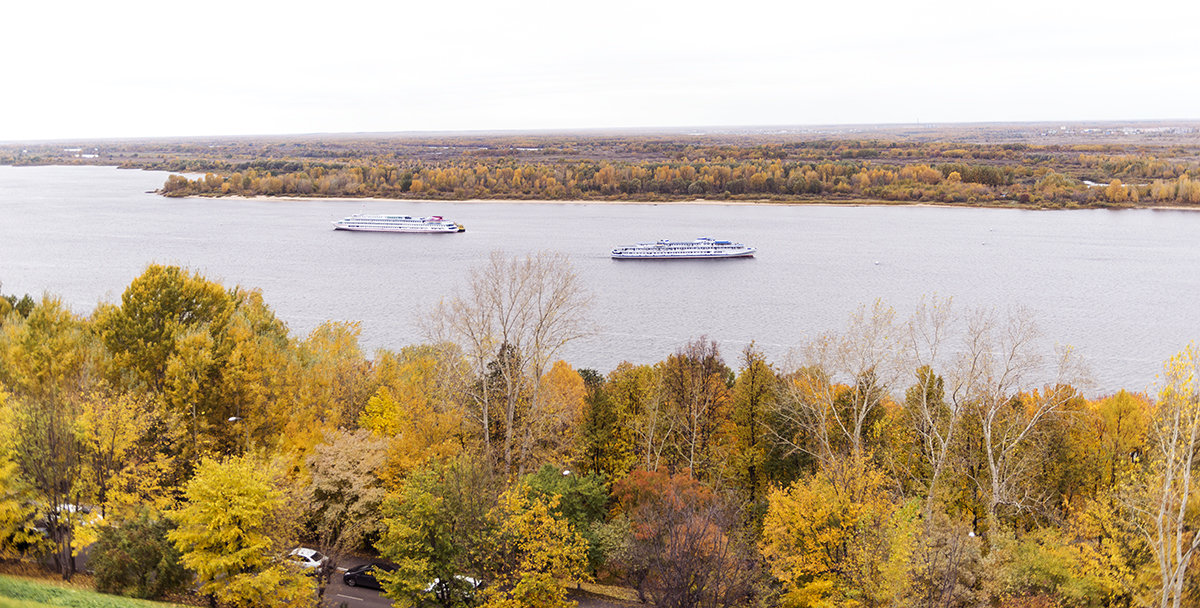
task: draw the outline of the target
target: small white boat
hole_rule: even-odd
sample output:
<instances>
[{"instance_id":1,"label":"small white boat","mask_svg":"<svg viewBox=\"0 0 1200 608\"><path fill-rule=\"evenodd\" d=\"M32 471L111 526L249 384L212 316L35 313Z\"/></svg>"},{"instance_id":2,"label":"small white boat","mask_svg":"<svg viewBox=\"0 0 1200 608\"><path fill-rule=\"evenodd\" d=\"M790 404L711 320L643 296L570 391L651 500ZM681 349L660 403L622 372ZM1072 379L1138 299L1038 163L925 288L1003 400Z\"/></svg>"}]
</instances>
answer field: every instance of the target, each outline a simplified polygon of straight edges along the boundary
<instances>
[{"instance_id":1,"label":"small white boat","mask_svg":"<svg viewBox=\"0 0 1200 608\"><path fill-rule=\"evenodd\" d=\"M652 243L638 243L634 245L619 247L612 250L612 258L623 259L697 259L751 257L756 252L756 248L725 240L715 240L705 236L692 241L672 241L665 239Z\"/></svg>"},{"instance_id":2,"label":"small white boat","mask_svg":"<svg viewBox=\"0 0 1200 608\"><path fill-rule=\"evenodd\" d=\"M463 226L452 221L446 220L441 216L419 217L400 215L364 215L356 214L349 217L333 222L336 230L412 233L453 233L466 231Z\"/></svg>"}]
</instances>

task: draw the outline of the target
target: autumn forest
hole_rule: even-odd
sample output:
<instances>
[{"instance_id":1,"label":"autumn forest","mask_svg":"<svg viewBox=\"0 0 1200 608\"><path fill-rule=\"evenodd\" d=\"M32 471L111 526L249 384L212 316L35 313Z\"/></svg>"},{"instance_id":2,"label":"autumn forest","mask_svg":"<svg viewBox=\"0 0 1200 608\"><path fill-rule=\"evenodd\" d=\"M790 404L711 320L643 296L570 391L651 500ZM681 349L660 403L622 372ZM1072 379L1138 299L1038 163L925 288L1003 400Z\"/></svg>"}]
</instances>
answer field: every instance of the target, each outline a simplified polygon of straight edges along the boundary
<instances>
[{"instance_id":1,"label":"autumn forest","mask_svg":"<svg viewBox=\"0 0 1200 608\"><path fill-rule=\"evenodd\" d=\"M425 336L396 351L362 352L356 323L325 323L306 336L293 336L254 288L220 285L181 267L151 265L112 302L81 317L52 295L0 298L0 551L6 560L44 561L71 578L84 545L99 590L143 597L180 597L232 607L315 606L320 579L300 573L284 559L293 546L311 546L335 556L365 556L397 566L382 581L397 605L565 606L569 587L625 589L628 601L673 607L760 606L1181 606L1200 602L1196 496L1191 478L1200 428L1196 349L1166 362L1158 394L1085 395L1078 386L1084 375L1070 351L1037 352L1037 321L1022 311L958 310L950 300L929 299L906 319L880 301L848 314L844 328L799 346L800 360L785 367L750 347L733 353L701 335L647 365L622 364L611 370L576 369L557 355L563 345L592 332L588 296L564 257L551 252L516 258L497 252L473 270L469 289L427 312ZM430 598L430 581L448 581Z\"/></svg>"},{"instance_id":2,"label":"autumn forest","mask_svg":"<svg viewBox=\"0 0 1200 608\"><path fill-rule=\"evenodd\" d=\"M1193 135L1196 125L974 125L940 128L729 131L725 132L429 135L293 136L165 140L92 141L60 145L0 146L0 164L101 164L176 172L160 188L166 196L368 197L459 200L496 199L671 201L704 199L773 202L915 203L1040 208L1187 206L1200 205L1200 152Z\"/></svg>"}]
</instances>

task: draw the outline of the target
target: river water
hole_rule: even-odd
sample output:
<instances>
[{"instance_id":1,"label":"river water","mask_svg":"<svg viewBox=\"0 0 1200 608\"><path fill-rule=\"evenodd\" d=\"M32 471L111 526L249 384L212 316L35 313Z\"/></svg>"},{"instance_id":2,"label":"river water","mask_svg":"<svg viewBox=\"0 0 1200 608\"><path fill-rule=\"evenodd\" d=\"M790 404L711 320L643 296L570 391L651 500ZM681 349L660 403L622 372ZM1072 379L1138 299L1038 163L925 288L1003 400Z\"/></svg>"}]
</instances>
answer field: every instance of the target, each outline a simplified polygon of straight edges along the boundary
<instances>
[{"instance_id":1,"label":"river water","mask_svg":"<svg viewBox=\"0 0 1200 608\"><path fill-rule=\"evenodd\" d=\"M469 270L498 248L512 255L550 249L565 253L592 294L596 335L571 344L562 355L572 365L607 372L624 360L648 364L663 359L690 340L705 335L718 341L727 362L736 368L738 352L753 339L772 361L782 364L790 351L821 333L842 328L853 310L880 298L905 318L924 296L953 297L955 308L1024 306L1032 311L1045 336L1040 347L1049 355L1055 345L1072 345L1091 369L1090 394L1152 388L1165 360L1200 335L1200 213L1150 210L1033 211L928 207L841 206L649 205L459 202L166 199L147 192L161 186L168 174L97 167L0 167L0 280L3 293L59 294L77 313L89 314L99 301L117 302L124 288L151 263L179 264L225 284L261 288L267 302L299 337L326 319L361 321L363 349L392 348L423 342L420 319L438 301L464 288ZM688 261L616 261L607 254L614 246L662 238L689 239L699 236L732 239L759 248L753 259ZM445 236L334 232L330 222L353 213L439 214L467 226L466 233Z\"/></svg>"}]
</instances>

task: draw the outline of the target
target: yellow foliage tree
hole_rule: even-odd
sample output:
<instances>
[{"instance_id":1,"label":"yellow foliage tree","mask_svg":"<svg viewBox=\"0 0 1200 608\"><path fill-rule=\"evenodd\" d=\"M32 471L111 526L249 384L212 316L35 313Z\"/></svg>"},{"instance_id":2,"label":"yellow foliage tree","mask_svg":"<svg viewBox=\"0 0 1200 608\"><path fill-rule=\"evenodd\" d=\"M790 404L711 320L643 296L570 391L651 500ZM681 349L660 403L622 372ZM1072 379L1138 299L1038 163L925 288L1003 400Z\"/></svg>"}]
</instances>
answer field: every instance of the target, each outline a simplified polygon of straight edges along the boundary
<instances>
[{"instance_id":1,"label":"yellow foliage tree","mask_svg":"<svg viewBox=\"0 0 1200 608\"><path fill-rule=\"evenodd\" d=\"M732 408L731 423L730 456L726 463L731 470L726 475L742 488L751 502L759 500L761 491L769 483L769 474L765 467L772 446L768 424L771 412L776 408L778 378L774 369L768 364L764 355L751 344L743 350L741 369L731 393Z\"/></svg>"},{"instance_id":2,"label":"yellow foliage tree","mask_svg":"<svg viewBox=\"0 0 1200 608\"><path fill-rule=\"evenodd\" d=\"M1182 174L1177 180L1176 188L1177 192L1176 196L1180 202L1195 204L1200 202L1200 180L1193 180L1186 174Z\"/></svg>"},{"instance_id":3,"label":"yellow foliage tree","mask_svg":"<svg viewBox=\"0 0 1200 608\"><path fill-rule=\"evenodd\" d=\"M357 343L362 327L357 323L326 322L314 329L306 339L297 346L299 365L295 370L294 393L288 405L288 416L282 423L285 451L292 453L297 463L302 462L330 431L340 427L347 427L357 420L373 389L368 375L369 365Z\"/></svg>"},{"instance_id":4,"label":"yellow foliage tree","mask_svg":"<svg viewBox=\"0 0 1200 608\"><path fill-rule=\"evenodd\" d=\"M1107 201L1119 203L1128 201L1130 197L1128 188L1122 184L1121 180L1114 178L1105 189L1104 193Z\"/></svg>"},{"instance_id":5,"label":"yellow foliage tree","mask_svg":"<svg viewBox=\"0 0 1200 608\"><path fill-rule=\"evenodd\" d=\"M411 470L429 459L445 460L459 453L462 448L460 434L460 419L452 413L438 412L421 400L405 403L395 398L387 387L382 387L369 400L361 422L363 427L388 440L386 461L379 473L387 488L398 488Z\"/></svg>"},{"instance_id":6,"label":"yellow foliage tree","mask_svg":"<svg viewBox=\"0 0 1200 608\"><path fill-rule=\"evenodd\" d=\"M1067 531L1057 527L1042 527L1016 535L1010 529L1001 529L991 535L992 548L984 562L991 574L985 582L987 593L998 606L1033 605L1038 601L1066 608L1083 608L1100 605L1118 605L1098 602L1099 598L1114 599L1110 593L1115 573L1105 569L1106 564L1093 545L1086 542L1076 542L1067 536Z\"/></svg>"},{"instance_id":7,"label":"yellow foliage tree","mask_svg":"<svg viewBox=\"0 0 1200 608\"><path fill-rule=\"evenodd\" d=\"M32 526L36 516L31 488L21 476L19 466L10 460L11 443L17 439L11 436L11 431L5 427L4 422L12 419L13 413L6 403L7 395L0 383L0 558L19 557L33 549L38 549L44 537Z\"/></svg>"},{"instance_id":8,"label":"yellow foliage tree","mask_svg":"<svg viewBox=\"0 0 1200 608\"><path fill-rule=\"evenodd\" d=\"M783 586L782 605L793 607L876 606L902 596L915 533L916 504L901 507L886 494L886 476L863 459L852 458L836 470L823 470L805 481L795 483L786 489L775 489L769 494L761 550L770 572Z\"/></svg>"},{"instance_id":9,"label":"yellow foliage tree","mask_svg":"<svg viewBox=\"0 0 1200 608\"><path fill-rule=\"evenodd\" d=\"M83 510L70 506L85 504L86 488L82 482L80 462L83 450L74 432L79 418L82 398L90 389L95 376L97 349L88 323L76 317L57 299L46 296L23 318L12 314L0 331L0 384L11 389L4 417L0 421L0 435L9 457L33 492L38 515L54 545L54 560L63 578L69 578L75 571L73 533L83 519Z\"/></svg>"},{"instance_id":10,"label":"yellow foliage tree","mask_svg":"<svg viewBox=\"0 0 1200 608\"><path fill-rule=\"evenodd\" d=\"M663 391L664 405L678 432L674 434L674 441L668 446L669 466L679 469L688 469L699 479L708 480L718 472L722 462L724 431L730 416L731 398L727 382L732 374L721 357L717 343L702 337L688 343L656 367Z\"/></svg>"},{"instance_id":11,"label":"yellow foliage tree","mask_svg":"<svg viewBox=\"0 0 1200 608\"><path fill-rule=\"evenodd\" d=\"M223 333L220 347L221 371L219 384L214 388L217 420L228 422L229 417L236 418L237 425L219 422L217 438L224 452L241 453L259 446L277 447L282 441L280 431L291 418L296 389L298 364L294 346L285 326L263 301L261 291L239 289L234 293L237 307Z\"/></svg>"},{"instance_id":12,"label":"yellow foliage tree","mask_svg":"<svg viewBox=\"0 0 1200 608\"><path fill-rule=\"evenodd\" d=\"M1159 580L1158 604L1163 608L1178 608L1183 601L1185 584L1193 557L1200 547L1200 535L1196 522L1196 505L1197 488L1192 480L1200 456L1200 350L1193 344L1166 362L1164 370L1165 383L1160 390L1153 422L1154 449L1147 456L1150 466L1142 486L1128 493L1125 504L1146 538L1157 565Z\"/></svg>"},{"instance_id":13,"label":"yellow foliage tree","mask_svg":"<svg viewBox=\"0 0 1200 608\"><path fill-rule=\"evenodd\" d=\"M1150 444L1154 409L1146 396L1123 391L1099 400L1088 402L1082 416L1077 416L1077 423L1070 426L1070 449L1068 467L1079 469L1078 476L1091 495L1102 495L1108 493L1141 466L1133 455L1146 454Z\"/></svg>"},{"instance_id":14,"label":"yellow foliage tree","mask_svg":"<svg viewBox=\"0 0 1200 608\"><path fill-rule=\"evenodd\" d=\"M1066 531L1079 547L1072 549L1079 559L1074 563L1070 578L1078 580L1089 579L1099 588L1107 606L1135 605L1152 596L1154 583L1154 559L1144 536L1137 528L1135 519L1128 518L1114 494L1105 494L1087 502L1082 508L1070 507Z\"/></svg>"},{"instance_id":15,"label":"yellow foliage tree","mask_svg":"<svg viewBox=\"0 0 1200 608\"><path fill-rule=\"evenodd\" d=\"M661 378L657 369L647 365L635 366L628 362L622 362L608 376L608 392L612 396L620 427L628 431L632 460L640 461L642 467L649 471L657 470L662 463L664 451L676 432L676 421L668 415L662 397Z\"/></svg>"},{"instance_id":16,"label":"yellow foliage tree","mask_svg":"<svg viewBox=\"0 0 1200 608\"><path fill-rule=\"evenodd\" d=\"M567 519L554 516L558 506L558 497L539 497L534 495L525 483L510 488L502 495L489 516L497 523L492 575L494 582L487 590L485 608L557 608L570 606L563 583L587 580L587 541L576 531Z\"/></svg>"},{"instance_id":17,"label":"yellow foliage tree","mask_svg":"<svg viewBox=\"0 0 1200 608\"><path fill-rule=\"evenodd\" d=\"M190 333L201 332L215 334L220 332L233 308L230 296L220 285L175 266L151 265L125 289L120 307L105 306L98 309L95 320L98 333L112 355L115 368L133 372L148 386L157 390L162 389L170 360L176 353L179 338Z\"/></svg>"},{"instance_id":18,"label":"yellow foliage tree","mask_svg":"<svg viewBox=\"0 0 1200 608\"><path fill-rule=\"evenodd\" d=\"M156 510L166 509L171 500L168 489L164 487L164 477L169 467L147 446L147 435L161 423L150 399L131 393L117 393L107 388L91 392L83 401L81 414L76 424L76 434L83 450L82 477L95 504L104 518L129 516L148 506Z\"/></svg>"},{"instance_id":19,"label":"yellow foliage tree","mask_svg":"<svg viewBox=\"0 0 1200 608\"><path fill-rule=\"evenodd\" d=\"M558 360L552 366L549 372L542 377L540 392L542 396L541 415L532 420L526 427L522 445L522 459L537 462L566 462L572 457L571 451L575 447L583 413L586 390L582 377L564 361Z\"/></svg>"},{"instance_id":20,"label":"yellow foliage tree","mask_svg":"<svg viewBox=\"0 0 1200 608\"><path fill-rule=\"evenodd\" d=\"M252 458L232 458L223 462L209 459L202 461L185 490L186 503L181 509L170 514L178 527L167 534L182 554L182 563L197 574L201 593L211 594L221 601L237 608L310 608L317 603L313 579L302 574L283 561L284 553L290 543L292 522L287 519L283 495L262 472L263 464Z\"/></svg>"},{"instance_id":21,"label":"yellow foliage tree","mask_svg":"<svg viewBox=\"0 0 1200 608\"><path fill-rule=\"evenodd\" d=\"M405 349L398 358L383 352L378 358L382 385L368 401L359 419L360 426L389 441L387 462L383 468L382 475L387 487L398 488L403 479L413 468L431 458L444 461L458 454L463 448L463 426L462 415L453 404L449 387L443 385L447 380L439 355L434 349L423 347Z\"/></svg>"}]
</instances>

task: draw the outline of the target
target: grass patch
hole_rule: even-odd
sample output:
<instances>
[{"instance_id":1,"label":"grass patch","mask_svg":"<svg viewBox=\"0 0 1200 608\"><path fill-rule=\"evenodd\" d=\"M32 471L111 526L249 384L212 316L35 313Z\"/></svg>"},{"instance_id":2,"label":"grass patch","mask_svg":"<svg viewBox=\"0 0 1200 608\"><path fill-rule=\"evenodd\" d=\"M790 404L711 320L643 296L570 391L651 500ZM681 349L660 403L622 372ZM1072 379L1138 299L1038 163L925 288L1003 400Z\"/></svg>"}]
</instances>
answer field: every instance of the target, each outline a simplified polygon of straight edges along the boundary
<instances>
[{"instance_id":1,"label":"grass patch","mask_svg":"<svg viewBox=\"0 0 1200 608\"><path fill-rule=\"evenodd\" d=\"M625 586L599 584L595 583L584 582L579 584L579 588L587 594L599 598L615 601L633 603L640 603L638 599L636 590ZM574 587L573 582L569 588Z\"/></svg>"},{"instance_id":2,"label":"grass patch","mask_svg":"<svg viewBox=\"0 0 1200 608\"><path fill-rule=\"evenodd\" d=\"M42 604L30 601L10 599L10 598L0 596L0 608L44 608L50 606L46 604Z\"/></svg>"},{"instance_id":3,"label":"grass patch","mask_svg":"<svg viewBox=\"0 0 1200 608\"><path fill-rule=\"evenodd\" d=\"M4 575L0 575L0 608L166 608L180 606L178 605L135 599L83 590L42 581L38 581Z\"/></svg>"}]
</instances>

